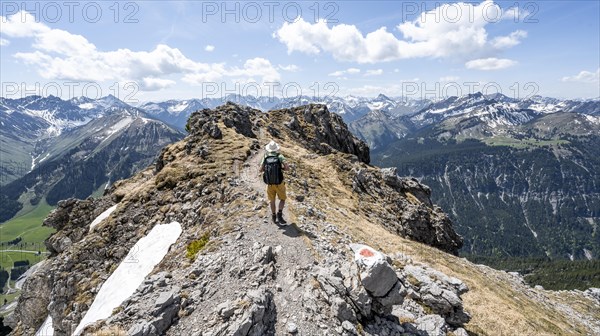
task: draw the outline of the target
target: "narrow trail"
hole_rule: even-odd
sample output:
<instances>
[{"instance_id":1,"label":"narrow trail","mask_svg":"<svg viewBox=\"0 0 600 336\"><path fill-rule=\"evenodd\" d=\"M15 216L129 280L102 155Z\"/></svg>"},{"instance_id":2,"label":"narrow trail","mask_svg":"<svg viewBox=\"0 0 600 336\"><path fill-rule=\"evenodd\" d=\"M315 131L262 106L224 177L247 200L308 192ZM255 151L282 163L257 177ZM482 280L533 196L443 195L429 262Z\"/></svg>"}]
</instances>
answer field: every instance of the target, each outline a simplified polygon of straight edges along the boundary
<instances>
[{"instance_id":1,"label":"narrow trail","mask_svg":"<svg viewBox=\"0 0 600 336\"><path fill-rule=\"evenodd\" d=\"M275 331L275 335L287 334L287 328L289 323L297 324L303 317L305 309L302 305L302 300L306 279L301 279L300 274L304 273L314 265L316 260L310 241L306 238L293 220L289 210L293 205L289 196L283 211L287 225L276 225L271 220L271 213L266 195L266 187L258 173L258 166L264 151L261 150L244 163L242 180L250 190L258 195L255 201L256 215L252 221L259 224L248 228L247 234L249 239L272 247L276 253L276 276L274 280L274 300L276 309L285 307L284 311L297 313L293 315L278 316ZM315 330L310 331L304 330L300 333L307 335L318 332L318 326L315 326Z\"/></svg>"}]
</instances>

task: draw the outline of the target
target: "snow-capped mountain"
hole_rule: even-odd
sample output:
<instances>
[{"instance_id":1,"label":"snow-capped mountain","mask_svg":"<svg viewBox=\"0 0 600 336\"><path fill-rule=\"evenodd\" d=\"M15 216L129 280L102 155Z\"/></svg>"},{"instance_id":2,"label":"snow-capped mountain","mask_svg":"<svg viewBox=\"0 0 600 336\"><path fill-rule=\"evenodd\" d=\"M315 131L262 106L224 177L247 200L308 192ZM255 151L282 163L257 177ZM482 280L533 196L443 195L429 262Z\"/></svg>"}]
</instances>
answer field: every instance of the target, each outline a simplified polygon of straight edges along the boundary
<instances>
[{"instance_id":1,"label":"snow-capped mountain","mask_svg":"<svg viewBox=\"0 0 600 336\"><path fill-rule=\"evenodd\" d=\"M499 94L485 96L479 92L459 97L450 97L432 104L412 115L409 119L419 127L435 124L451 118L476 118L491 128L496 128L503 125L520 125L528 122L544 114L562 112L578 113L592 115L600 114L600 100L587 100L583 101L567 100L562 101L557 99L535 96L529 99L518 100Z\"/></svg>"},{"instance_id":2,"label":"snow-capped mountain","mask_svg":"<svg viewBox=\"0 0 600 336\"><path fill-rule=\"evenodd\" d=\"M33 149L28 153L20 153L26 160L22 164L30 164L14 176L14 180L4 185L0 193L0 198L10 203L0 217L0 222L7 220L19 210L24 202L35 204L44 198L51 206L63 199L74 197L83 199L95 192L100 192L115 181L129 177L141 169L151 164L164 146L183 137L183 133L161 121L151 118L139 109L130 107L126 109L115 110L100 116L83 125L65 130L59 135L36 140L32 145ZM2 141L7 138L2 134Z\"/></svg>"},{"instance_id":3,"label":"snow-capped mountain","mask_svg":"<svg viewBox=\"0 0 600 336\"><path fill-rule=\"evenodd\" d=\"M338 97L336 96L316 97L302 96L285 99L274 108L290 108L312 103L325 104L331 112L341 115L346 122L349 123L362 117L372 111L382 111L394 117L413 113L430 104L430 100L415 100L403 97L393 98L381 94L374 98L353 96Z\"/></svg>"},{"instance_id":4,"label":"snow-capped mountain","mask_svg":"<svg viewBox=\"0 0 600 336\"><path fill-rule=\"evenodd\" d=\"M51 161L57 158L59 154L75 146L81 141L90 137L102 138L105 143L109 143L132 123L140 120L165 125L162 121L152 120L152 116L145 114L142 109L133 107L111 95L97 99L92 99L85 97L79 97L66 100L52 96L45 97L37 96L30 96L18 99L0 98L0 177L0 184L4 185L25 175L45 161Z\"/></svg>"},{"instance_id":5,"label":"snow-capped mountain","mask_svg":"<svg viewBox=\"0 0 600 336\"><path fill-rule=\"evenodd\" d=\"M553 98L534 96L529 99L525 99L518 103L521 108L528 108L542 113L571 112L593 115L600 115L600 99L578 100L561 100Z\"/></svg>"},{"instance_id":6,"label":"snow-capped mountain","mask_svg":"<svg viewBox=\"0 0 600 336\"><path fill-rule=\"evenodd\" d=\"M200 99L191 99L189 100L170 100L162 102L150 102L144 103L138 107L143 110L151 116L172 125L183 129L189 115L195 111L207 108Z\"/></svg>"},{"instance_id":7,"label":"snow-capped mountain","mask_svg":"<svg viewBox=\"0 0 600 336\"><path fill-rule=\"evenodd\" d=\"M33 166L40 163L47 155L46 145L52 139L60 136L68 131L85 125L101 117L127 109L135 109L113 96L109 96L98 99L92 99L85 97L80 97L66 100L53 96L44 97L38 96L28 96L19 99L0 98L0 155L0 184L5 184L22 176L31 170Z\"/></svg>"},{"instance_id":8,"label":"snow-capped mountain","mask_svg":"<svg viewBox=\"0 0 600 336\"><path fill-rule=\"evenodd\" d=\"M4 124L3 127L11 128L22 128L20 118L24 123L28 123L28 116L37 120L35 127L26 129L27 131L34 132L39 136L59 136L63 131L86 124L92 120L112 111L125 108L130 108L132 107L112 95L94 100L86 97L80 97L66 100L53 96L44 97L38 96L30 96L18 99L14 99L0 98L0 112L7 120L6 115L13 115L10 124Z\"/></svg>"},{"instance_id":9,"label":"snow-capped mountain","mask_svg":"<svg viewBox=\"0 0 600 336\"><path fill-rule=\"evenodd\" d=\"M403 104L382 103L391 101L382 95L365 103L370 104L372 108L377 107L384 116L370 113L350 122L350 128L374 149L381 148L391 141L399 139L410 133L429 127L436 127L440 130L447 130L451 136L462 138L481 138L513 132L520 127L548 115L569 113L569 115L559 118L545 118L546 128L550 130L554 128L580 135L592 133L598 130L595 123L600 113L600 99L582 100L566 100L537 96L526 99L514 99L501 94L484 95L480 92L459 97L454 96L435 101L423 101L409 100ZM403 115L394 113L394 109L398 112L398 106L406 106L410 103L413 107L426 105L416 112ZM357 105L362 103L358 99L354 99ZM560 121L560 125L554 125Z\"/></svg>"},{"instance_id":10,"label":"snow-capped mountain","mask_svg":"<svg viewBox=\"0 0 600 336\"><path fill-rule=\"evenodd\" d=\"M231 94L223 97L217 98L189 99L185 100L170 100L159 102L146 102L139 105L138 107L150 115L171 125L184 129L189 116L195 111L207 108L214 108L224 104L229 101L242 105L249 106L263 111L267 111L271 109L282 100L276 97L264 97L244 96L235 94Z\"/></svg>"},{"instance_id":11,"label":"snow-capped mountain","mask_svg":"<svg viewBox=\"0 0 600 336\"><path fill-rule=\"evenodd\" d=\"M170 100L162 102L147 102L138 106L150 115L175 126L183 129L189 116L195 111L206 108L214 108L224 104L229 101L264 111L275 109L291 108L309 104L326 104L330 111L340 115L347 123L359 118L372 111L384 111L394 116L404 115L416 112L432 102L428 100L415 100L403 98L390 98L382 94L374 98L351 96L329 96L319 97L302 95L288 98L243 96L235 94L231 94L220 98L211 98L180 100Z\"/></svg>"}]
</instances>

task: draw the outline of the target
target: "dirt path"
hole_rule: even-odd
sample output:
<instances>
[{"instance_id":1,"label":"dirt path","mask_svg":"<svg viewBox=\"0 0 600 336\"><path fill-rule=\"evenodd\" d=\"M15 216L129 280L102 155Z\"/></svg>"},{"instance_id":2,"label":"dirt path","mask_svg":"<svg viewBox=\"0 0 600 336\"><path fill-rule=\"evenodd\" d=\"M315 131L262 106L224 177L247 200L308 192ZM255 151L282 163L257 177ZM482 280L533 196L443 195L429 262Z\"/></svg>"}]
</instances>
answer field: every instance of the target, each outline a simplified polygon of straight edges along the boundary
<instances>
[{"instance_id":1,"label":"dirt path","mask_svg":"<svg viewBox=\"0 0 600 336\"><path fill-rule=\"evenodd\" d=\"M261 151L244 163L244 172L242 180L250 190L259 194L255 201L255 206L258 210L254 221L259 224L250 228L247 233L248 238L274 248L276 252L276 276L274 280L274 300L276 309L289 312L297 312L297 314L284 316L279 316L276 325L276 335L288 334L287 329L289 323L297 324L306 310L302 305L302 298L307 279L302 279L300 274L313 267L316 259L309 239L303 235L297 224L292 221L294 217L290 215L290 209L293 205L289 198L284 208L284 217L289 224L280 226L272 223L269 203L266 197L266 188L258 173L258 165L260 157L265 154ZM301 330L301 334L308 335L316 335L320 329L315 325L313 330Z\"/></svg>"}]
</instances>

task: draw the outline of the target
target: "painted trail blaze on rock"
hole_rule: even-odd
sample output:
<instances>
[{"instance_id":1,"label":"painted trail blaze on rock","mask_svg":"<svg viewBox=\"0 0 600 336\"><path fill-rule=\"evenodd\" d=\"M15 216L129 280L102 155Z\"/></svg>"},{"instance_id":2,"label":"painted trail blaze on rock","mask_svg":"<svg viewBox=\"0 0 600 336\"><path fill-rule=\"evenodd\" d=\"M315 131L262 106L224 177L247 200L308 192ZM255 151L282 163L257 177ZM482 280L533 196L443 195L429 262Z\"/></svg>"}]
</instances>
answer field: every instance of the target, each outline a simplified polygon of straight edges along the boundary
<instances>
[{"instance_id":1,"label":"painted trail blaze on rock","mask_svg":"<svg viewBox=\"0 0 600 336\"><path fill-rule=\"evenodd\" d=\"M350 248L354 251L355 255L355 260L358 264L366 266L370 266L374 265L377 261L381 260L385 260L385 256L380 252L366 245L360 244L349 244Z\"/></svg>"},{"instance_id":2,"label":"painted trail blaze on rock","mask_svg":"<svg viewBox=\"0 0 600 336\"><path fill-rule=\"evenodd\" d=\"M364 257L373 257L375 254L370 250L366 248L364 248L359 251L359 254Z\"/></svg>"}]
</instances>

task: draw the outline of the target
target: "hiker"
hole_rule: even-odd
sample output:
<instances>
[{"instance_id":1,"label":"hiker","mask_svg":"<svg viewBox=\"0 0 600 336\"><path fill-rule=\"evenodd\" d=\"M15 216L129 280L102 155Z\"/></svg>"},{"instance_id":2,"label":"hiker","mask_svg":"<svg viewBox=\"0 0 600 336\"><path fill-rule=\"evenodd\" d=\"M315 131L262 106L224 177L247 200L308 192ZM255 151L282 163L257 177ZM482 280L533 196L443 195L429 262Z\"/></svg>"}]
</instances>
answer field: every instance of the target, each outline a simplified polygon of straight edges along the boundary
<instances>
[{"instance_id":1,"label":"hiker","mask_svg":"<svg viewBox=\"0 0 600 336\"><path fill-rule=\"evenodd\" d=\"M266 152L260 163L260 170L263 174L263 180L267 185L266 191L270 204L272 215L272 221L276 224L286 224L282 212L285 204L286 196L286 189L283 176L283 171L288 169L285 157L279 153L280 147L275 141L270 141L265 147ZM278 210L276 213L276 197L280 199Z\"/></svg>"}]
</instances>

